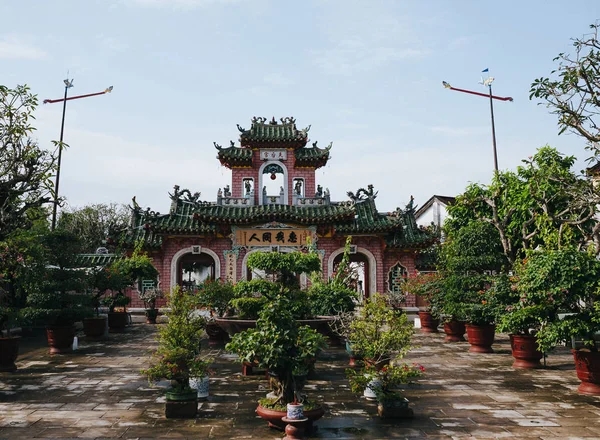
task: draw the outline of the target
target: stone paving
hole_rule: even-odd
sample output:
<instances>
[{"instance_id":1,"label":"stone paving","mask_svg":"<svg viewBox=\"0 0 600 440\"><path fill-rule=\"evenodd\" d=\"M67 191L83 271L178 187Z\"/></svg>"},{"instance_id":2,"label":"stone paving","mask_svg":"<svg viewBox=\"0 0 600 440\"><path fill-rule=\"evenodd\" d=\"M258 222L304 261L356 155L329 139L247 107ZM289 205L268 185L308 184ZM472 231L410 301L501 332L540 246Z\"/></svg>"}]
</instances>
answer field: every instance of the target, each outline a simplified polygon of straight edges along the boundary
<instances>
[{"instance_id":1,"label":"stone paving","mask_svg":"<svg viewBox=\"0 0 600 440\"><path fill-rule=\"evenodd\" d=\"M412 351L406 360L424 365L427 373L417 383L406 387L405 392L416 415L412 420L384 421L376 417L376 405L352 394L344 377L348 357L342 349L332 348L325 351L318 361L316 374L306 387L309 397L326 405L327 413L317 424L318 430L311 438L366 439L410 438L444 439L455 438L600 439L600 398L576 394L578 383L571 353L564 348L548 356L548 367L541 370L514 370L507 336L498 336L494 354L470 354L467 343L445 344L442 333L429 335L415 334L414 342L421 347ZM267 383L262 375L242 377L240 367L231 355L220 353L215 364L216 373L211 379L211 395L208 401L199 403L199 416L193 420L165 420L162 390L166 384L150 387L138 371L148 363L148 351L154 347L155 326L135 324L124 334L112 334L103 342L88 343L82 337L77 351L69 355L50 355L40 339L25 342L16 373L0 373L0 440L72 438L107 439L167 439L279 439L284 434L270 429L254 412L257 399L265 395Z\"/></svg>"}]
</instances>

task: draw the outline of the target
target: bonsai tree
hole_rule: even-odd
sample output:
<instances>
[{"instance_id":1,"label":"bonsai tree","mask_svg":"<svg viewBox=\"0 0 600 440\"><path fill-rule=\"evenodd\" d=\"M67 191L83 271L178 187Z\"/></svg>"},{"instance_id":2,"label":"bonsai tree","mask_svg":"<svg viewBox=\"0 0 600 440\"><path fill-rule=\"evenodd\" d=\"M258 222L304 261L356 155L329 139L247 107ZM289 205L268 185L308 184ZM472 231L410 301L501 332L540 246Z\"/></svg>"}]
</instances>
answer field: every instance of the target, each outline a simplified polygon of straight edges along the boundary
<instances>
[{"instance_id":1,"label":"bonsai tree","mask_svg":"<svg viewBox=\"0 0 600 440\"><path fill-rule=\"evenodd\" d=\"M101 302L101 298L107 294L107 292L117 292L121 291L126 287L128 282L125 276L113 266L110 265L106 267L97 267L92 269L90 275L90 287L95 290L91 297L96 316L99 316L99 309ZM113 312L116 306L125 306L130 303L128 302L122 305L116 303L121 301L113 301L111 296L110 301L104 301L104 304L108 306L110 311Z\"/></svg>"},{"instance_id":2,"label":"bonsai tree","mask_svg":"<svg viewBox=\"0 0 600 440\"><path fill-rule=\"evenodd\" d=\"M42 241L46 251L45 256L46 267L44 273L38 275L42 278L40 290L32 292L27 299L28 306L24 312L28 319L33 322L45 324L51 326L70 326L92 313L86 305L90 302L83 293L88 286L88 279L85 271L77 268L76 257L80 250L78 238L70 232L60 230L56 230L43 237Z\"/></svg>"},{"instance_id":3,"label":"bonsai tree","mask_svg":"<svg viewBox=\"0 0 600 440\"><path fill-rule=\"evenodd\" d=\"M305 375L318 354L325 346L324 337L308 327L299 327L294 315L304 306L298 306L298 297L304 292L300 292L297 276L304 272L312 272L320 269L320 261L317 255L312 253L306 254L295 252L287 254L273 253L256 253L249 256L248 263L249 267L265 271L270 287L266 289L267 295L273 295L260 312L256 327L234 335L231 342L227 344L226 349L238 354L242 362L257 363L268 370L272 377L271 388L276 397L268 404L273 405L279 404L283 405L304 399L299 395L302 384L301 377Z\"/></svg>"},{"instance_id":4,"label":"bonsai tree","mask_svg":"<svg viewBox=\"0 0 600 440\"><path fill-rule=\"evenodd\" d=\"M412 379L421 376L425 370L423 366L415 364L411 366L405 363L384 366L378 370L375 366L369 366L359 369L346 369L346 374L349 380L351 386L351 390L355 393L364 393L365 389L369 388L375 393L377 402L384 402L404 399L397 389L399 385L410 383Z\"/></svg>"},{"instance_id":5,"label":"bonsai tree","mask_svg":"<svg viewBox=\"0 0 600 440\"><path fill-rule=\"evenodd\" d=\"M131 256L115 260L108 268L107 277L108 284L112 286L109 290L112 292L111 296L105 298L103 302L108 307L110 312L114 312L116 307L125 307L131 302L131 298L125 295L125 289L136 285L138 292L142 292L142 280L148 280L156 283L158 276L158 271L154 266L151 259L137 246Z\"/></svg>"},{"instance_id":6,"label":"bonsai tree","mask_svg":"<svg viewBox=\"0 0 600 440\"><path fill-rule=\"evenodd\" d=\"M201 342L204 332L205 322L204 318L197 314L195 309L196 299L192 293L176 287L171 292L168 298L167 324L160 328L157 339L158 347L153 356L151 368L142 370L142 374L146 375L151 383L165 378L171 381L171 387L167 397L179 394L192 393L189 383L189 377L204 377L208 371L209 361L201 356Z\"/></svg>"},{"instance_id":7,"label":"bonsai tree","mask_svg":"<svg viewBox=\"0 0 600 440\"><path fill-rule=\"evenodd\" d=\"M348 337L354 351L361 354L368 364L380 367L388 363L395 357L402 357L410 348L410 341L414 331L413 325L408 322L406 315L388 307L383 295L375 294L374 296L366 300L363 307L359 309L357 316L351 323Z\"/></svg>"},{"instance_id":8,"label":"bonsai tree","mask_svg":"<svg viewBox=\"0 0 600 440\"><path fill-rule=\"evenodd\" d=\"M139 298L143 301L146 309L145 312L147 319L147 323L155 323L158 315L159 311L156 307L156 300L164 298L163 292L158 288L154 288L145 289L138 293Z\"/></svg>"},{"instance_id":9,"label":"bonsai tree","mask_svg":"<svg viewBox=\"0 0 600 440\"><path fill-rule=\"evenodd\" d=\"M598 341L594 339L594 333L600 332L600 294L598 290L600 286L600 262L593 255L572 249L544 250L531 251L518 267L514 294L515 302L507 307L507 312L502 318L499 326L501 330L517 334L533 334L537 336L539 350L545 352L558 344L571 341L573 337L581 339L590 351L598 351Z\"/></svg>"},{"instance_id":10,"label":"bonsai tree","mask_svg":"<svg viewBox=\"0 0 600 440\"><path fill-rule=\"evenodd\" d=\"M223 317L228 314L230 307L230 302L234 297L234 289L231 282L220 280L222 279L212 280L208 279L201 285L196 293L199 306L204 307L210 311L211 317Z\"/></svg>"}]
</instances>

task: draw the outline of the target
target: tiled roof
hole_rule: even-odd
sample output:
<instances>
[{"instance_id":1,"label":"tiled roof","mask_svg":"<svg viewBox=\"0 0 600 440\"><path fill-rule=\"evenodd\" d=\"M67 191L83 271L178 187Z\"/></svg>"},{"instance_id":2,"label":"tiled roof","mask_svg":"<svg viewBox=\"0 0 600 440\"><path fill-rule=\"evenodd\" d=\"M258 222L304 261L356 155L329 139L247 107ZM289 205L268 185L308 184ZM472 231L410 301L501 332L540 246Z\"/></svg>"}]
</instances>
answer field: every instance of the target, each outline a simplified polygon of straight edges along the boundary
<instances>
[{"instance_id":1,"label":"tiled roof","mask_svg":"<svg viewBox=\"0 0 600 440\"><path fill-rule=\"evenodd\" d=\"M104 266L108 265L120 257L121 259L120 255L114 254L79 254L76 258L76 263L78 267L85 267Z\"/></svg>"},{"instance_id":2,"label":"tiled roof","mask_svg":"<svg viewBox=\"0 0 600 440\"><path fill-rule=\"evenodd\" d=\"M268 123L266 118L258 117L254 117L250 129L246 130L238 125L238 130L241 132L240 137L240 141L243 147L247 146L254 147L260 146L267 147L271 144L275 144L279 146L287 143L289 147L296 148L300 148L305 145L308 139L308 134L309 127L303 130L298 130L295 123L295 119L291 117L285 118L281 118L281 123L278 123L274 118Z\"/></svg>"},{"instance_id":3,"label":"tiled roof","mask_svg":"<svg viewBox=\"0 0 600 440\"><path fill-rule=\"evenodd\" d=\"M319 168L325 165L330 158L329 152L332 146L332 143L327 147L323 149L317 147L317 142L314 142L312 148L303 147L298 149L294 151L295 159L295 166L306 167L312 167Z\"/></svg>"},{"instance_id":4,"label":"tiled roof","mask_svg":"<svg viewBox=\"0 0 600 440\"><path fill-rule=\"evenodd\" d=\"M278 205L238 206L222 206L207 202L190 202L179 199L174 203L170 214L162 215L149 215L140 211L134 212L134 227L128 232L127 240L130 244L142 239L149 248L160 248L164 235L174 234L181 235L200 235L222 231L233 225L250 225L273 221L287 222L295 224L322 226L331 226L336 233L344 235L361 234L378 234L385 238L387 246L393 248L416 248L423 247L435 241L435 236L418 227L414 218L414 210L408 209L403 211L399 209L392 213L379 213L372 198L365 199L361 200L312 206Z\"/></svg>"},{"instance_id":5,"label":"tiled roof","mask_svg":"<svg viewBox=\"0 0 600 440\"><path fill-rule=\"evenodd\" d=\"M247 224L270 220L288 221L301 224L329 224L350 219L354 219L354 208L349 204L340 204L336 205L322 205L306 207L302 207L293 205L261 205L246 207L219 206L201 207L195 211L194 216L199 222L235 224Z\"/></svg>"},{"instance_id":6,"label":"tiled roof","mask_svg":"<svg viewBox=\"0 0 600 440\"><path fill-rule=\"evenodd\" d=\"M233 146L226 148L221 147L215 143L215 147L219 150L218 151L217 157L221 163L223 165L229 168L235 166L252 167L252 148L242 148Z\"/></svg>"}]
</instances>

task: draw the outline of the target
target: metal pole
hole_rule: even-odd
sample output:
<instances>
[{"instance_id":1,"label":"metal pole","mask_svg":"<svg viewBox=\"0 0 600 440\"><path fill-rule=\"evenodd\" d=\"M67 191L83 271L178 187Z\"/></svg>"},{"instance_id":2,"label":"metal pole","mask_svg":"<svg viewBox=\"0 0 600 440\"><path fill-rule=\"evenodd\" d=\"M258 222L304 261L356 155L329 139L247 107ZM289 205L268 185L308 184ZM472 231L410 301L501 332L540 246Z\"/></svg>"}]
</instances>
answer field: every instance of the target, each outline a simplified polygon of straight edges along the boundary
<instances>
[{"instance_id":1,"label":"metal pole","mask_svg":"<svg viewBox=\"0 0 600 440\"><path fill-rule=\"evenodd\" d=\"M67 96L69 86L68 79L65 86L62 118L60 135L59 148L58 158L57 171L55 182L54 196L54 200L52 218L51 230L54 231L56 226L57 209L58 203L58 196L59 186L60 172L62 151L63 143L64 127L66 110Z\"/></svg>"},{"instance_id":2,"label":"metal pole","mask_svg":"<svg viewBox=\"0 0 600 440\"><path fill-rule=\"evenodd\" d=\"M491 117L492 135L493 141L494 166L495 172L497 175L498 171L498 166L497 151L495 131L494 117L493 106L493 102L492 87L490 83L489 88L490 105Z\"/></svg>"}]
</instances>

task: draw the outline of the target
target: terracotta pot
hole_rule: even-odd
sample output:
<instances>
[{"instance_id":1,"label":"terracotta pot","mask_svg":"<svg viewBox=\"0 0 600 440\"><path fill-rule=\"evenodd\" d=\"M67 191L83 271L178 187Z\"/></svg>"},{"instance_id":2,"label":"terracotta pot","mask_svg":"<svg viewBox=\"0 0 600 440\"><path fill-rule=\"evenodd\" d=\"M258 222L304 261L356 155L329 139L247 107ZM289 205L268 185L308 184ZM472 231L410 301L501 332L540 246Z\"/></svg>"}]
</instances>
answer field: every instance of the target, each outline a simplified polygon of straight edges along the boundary
<instances>
[{"instance_id":1,"label":"terracotta pot","mask_svg":"<svg viewBox=\"0 0 600 440\"><path fill-rule=\"evenodd\" d=\"M540 361L544 354L537 349L537 337L530 335L517 335L511 334L510 337L512 351L512 355L515 359L513 364L513 368L529 369L542 368Z\"/></svg>"},{"instance_id":2,"label":"terracotta pot","mask_svg":"<svg viewBox=\"0 0 600 440\"><path fill-rule=\"evenodd\" d=\"M413 410L409 408L407 399L397 399L393 400L389 400L378 402L378 415L382 418L387 419L408 418L412 418L414 415Z\"/></svg>"},{"instance_id":3,"label":"terracotta pot","mask_svg":"<svg viewBox=\"0 0 600 440\"><path fill-rule=\"evenodd\" d=\"M121 333L125 331L125 327L127 326L129 318L127 312L108 312L108 321L109 331L115 333Z\"/></svg>"},{"instance_id":4,"label":"terracotta pot","mask_svg":"<svg viewBox=\"0 0 600 440\"><path fill-rule=\"evenodd\" d=\"M466 326L468 341L471 345L469 352L478 353L493 353L492 345L494 341L495 333L495 325L491 324L485 325L473 325L467 324Z\"/></svg>"},{"instance_id":5,"label":"terracotta pot","mask_svg":"<svg viewBox=\"0 0 600 440\"><path fill-rule=\"evenodd\" d=\"M197 392L194 389L193 391L180 393L170 392L166 392L165 413L166 418L195 418L197 414L197 407L198 403L197 398Z\"/></svg>"},{"instance_id":6,"label":"terracotta pot","mask_svg":"<svg viewBox=\"0 0 600 440\"><path fill-rule=\"evenodd\" d=\"M590 352L579 350L572 350L574 356L577 375L578 379L582 381L577 391L582 394L593 395L600 395L600 353L596 352Z\"/></svg>"},{"instance_id":7,"label":"terracotta pot","mask_svg":"<svg viewBox=\"0 0 600 440\"><path fill-rule=\"evenodd\" d=\"M159 310L157 309L147 309L145 310L146 322L148 324L156 324L158 315L159 315Z\"/></svg>"},{"instance_id":8,"label":"terracotta pot","mask_svg":"<svg viewBox=\"0 0 600 440\"><path fill-rule=\"evenodd\" d=\"M269 427L284 431L286 423L282 421L282 418L287 416L287 411L279 411L262 407L259 403L255 413L268 422ZM306 423L305 433L310 434L313 430L313 423L324 415L326 410L320 405L318 408L303 411L304 417L309 419Z\"/></svg>"},{"instance_id":9,"label":"terracotta pot","mask_svg":"<svg viewBox=\"0 0 600 440\"><path fill-rule=\"evenodd\" d=\"M18 370L15 362L18 356L19 347L21 336L15 336L11 337L0 337L0 372L10 372Z\"/></svg>"},{"instance_id":10,"label":"terracotta pot","mask_svg":"<svg viewBox=\"0 0 600 440\"><path fill-rule=\"evenodd\" d=\"M107 321L107 317L103 316L101 317L97 317L87 318L83 319L83 328L85 335L88 340L99 340L104 338L106 333Z\"/></svg>"},{"instance_id":11,"label":"terracotta pot","mask_svg":"<svg viewBox=\"0 0 600 440\"><path fill-rule=\"evenodd\" d=\"M58 354L71 353L72 351L73 343L75 335L75 330L74 326L48 326L46 329L48 343L50 347L50 354Z\"/></svg>"},{"instance_id":12,"label":"terracotta pot","mask_svg":"<svg viewBox=\"0 0 600 440\"><path fill-rule=\"evenodd\" d=\"M452 320L444 323L444 332L446 333L445 342L461 342L465 341L464 335L466 330L466 326L464 322L456 320Z\"/></svg>"},{"instance_id":13,"label":"terracotta pot","mask_svg":"<svg viewBox=\"0 0 600 440\"><path fill-rule=\"evenodd\" d=\"M421 332L426 333L434 333L438 332L439 319L433 317L430 312L418 312L419 317L421 324Z\"/></svg>"},{"instance_id":14,"label":"terracotta pot","mask_svg":"<svg viewBox=\"0 0 600 440\"><path fill-rule=\"evenodd\" d=\"M222 329L220 325L215 322L207 322L205 330L208 336L208 343L209 347L223 347L230 339L228 333Z\"/></svg>"}]
</instances>

